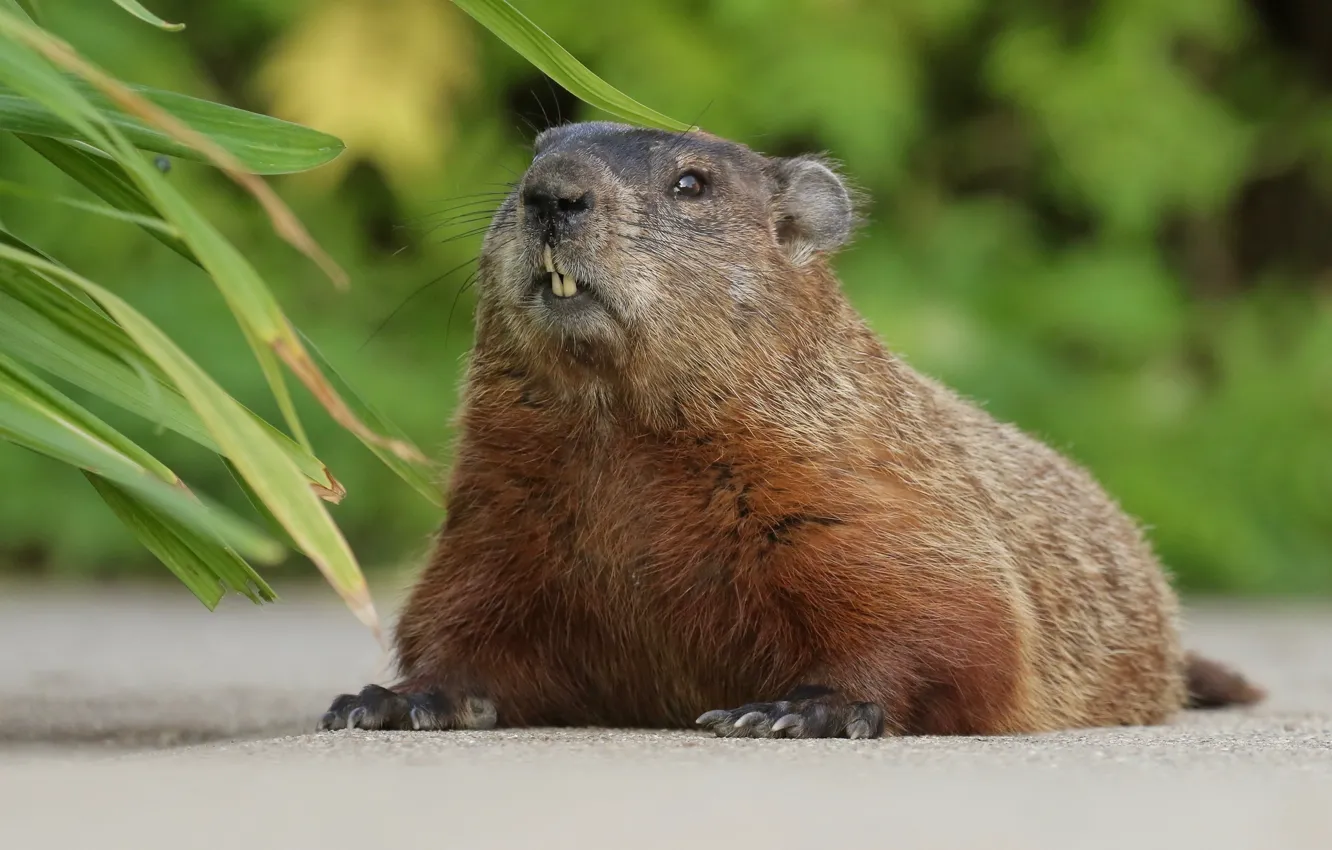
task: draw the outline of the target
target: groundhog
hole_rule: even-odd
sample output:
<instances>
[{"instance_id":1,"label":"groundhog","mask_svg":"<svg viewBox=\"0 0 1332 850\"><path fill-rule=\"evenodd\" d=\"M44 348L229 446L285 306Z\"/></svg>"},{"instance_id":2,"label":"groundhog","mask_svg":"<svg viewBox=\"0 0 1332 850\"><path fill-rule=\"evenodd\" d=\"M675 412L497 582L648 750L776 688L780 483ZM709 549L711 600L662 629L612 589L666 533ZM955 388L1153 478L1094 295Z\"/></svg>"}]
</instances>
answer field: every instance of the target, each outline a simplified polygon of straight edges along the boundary
<instances>
[{"instance_id":1,"label":"groundhog","mask_svg":"<svg viewBox=\"0 0 1332 850\"><path fill-rule=\"evenodd\" d=\"M400 682L337 697L320 728L438 730L536 726L699 727L721 736L805 738L925 734L1000 734L1164 722L1182 707L1253 703L1261 692L1228 669L1181 652L1175 594L1141 531L1083 469L1011 425L1003 424L887 351L847 300L828 262L855 231L858 204L833 166L818 157L773 158L705 132L674 133L604 123L581 123L547 130L536 140L534 161L493 217L479 262L479 300L443 528L395 629Z\"/></svg>"}]
</instances>

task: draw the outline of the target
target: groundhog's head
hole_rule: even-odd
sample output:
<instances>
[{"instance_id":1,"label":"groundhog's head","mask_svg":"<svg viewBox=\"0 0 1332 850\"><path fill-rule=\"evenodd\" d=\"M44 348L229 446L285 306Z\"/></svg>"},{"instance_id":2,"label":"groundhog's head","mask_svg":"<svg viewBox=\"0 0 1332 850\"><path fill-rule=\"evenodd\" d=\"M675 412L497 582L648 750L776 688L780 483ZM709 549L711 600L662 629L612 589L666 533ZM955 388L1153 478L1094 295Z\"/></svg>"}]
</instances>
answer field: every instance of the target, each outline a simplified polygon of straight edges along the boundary
<instances>
[{"instance_id":1,"label":"groundhog's head","mask_svg":"<svg viewBox=\"0 0 1332 850\"><path fill-rule=\"evenodd\" d=\"M534 161L497 212L484 247L481 270L481 328L492 343L523 350L531 359L558 369L563 361L590 363L668 382L742 353L809 304L801 288L836 287L830 275L809 273L851 237L855 215L850 193L834 171L817 157L768 158L742 145L699 132L673 133L606 123L582 123L547 130L536 140Z\"/></svg>"}]
</instances>

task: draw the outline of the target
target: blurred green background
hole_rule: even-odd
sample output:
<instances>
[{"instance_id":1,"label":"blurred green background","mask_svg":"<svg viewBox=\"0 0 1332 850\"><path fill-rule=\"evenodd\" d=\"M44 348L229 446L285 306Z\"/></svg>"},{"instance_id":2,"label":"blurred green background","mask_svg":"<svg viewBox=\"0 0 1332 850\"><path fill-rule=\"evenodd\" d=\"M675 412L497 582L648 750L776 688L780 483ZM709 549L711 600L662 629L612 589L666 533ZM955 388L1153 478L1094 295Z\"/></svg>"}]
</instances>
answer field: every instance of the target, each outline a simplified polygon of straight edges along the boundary
<instances>
[{"instance_id":1,"label":"blurred green background","mask_svg":"<svg viewBox=\"0 0 1332 850\"><path fill-rule=\"evenodd\" d=\"M515 4L605 79L651 107L774 154L827 150L872 198L869 226L836 263L852 298L894 350L1089 466L1124 505L1145 523L1185 590L1248 593L1332 593L1332 6L1320 0L632 0L513 0ZM277 286L290 315L360 390L444 463L474 300L468 281L485 217L446 221L449 213L486 211L521 170L534 132L552 122L596 117L444 0L154 0L152 10L189 28L173 35L147 27L105 0L42 0L49 27L120 77L296 120L343 137L349 151L330 167L273 183L354 278L353 290L342 295L272 233L254 204L214 171L178 162L170 173ZM0 197L0 218L19 235L127 295L242 399L276 422L261 375L215 289L198 271L133 227L52 205ZM0 446L0 571L47 575L168 575L115 520L77 472L10 446ZM317 451L350 490L334 514L369 569L410 563L424 552L438 513L308 403L303 408ZM239 507L245 504L217 457L74 392L131 437L145 440L191 484ZM0 137L0 175L78 196L84 193L20 144Z\"/></svg>"}]
</instances>

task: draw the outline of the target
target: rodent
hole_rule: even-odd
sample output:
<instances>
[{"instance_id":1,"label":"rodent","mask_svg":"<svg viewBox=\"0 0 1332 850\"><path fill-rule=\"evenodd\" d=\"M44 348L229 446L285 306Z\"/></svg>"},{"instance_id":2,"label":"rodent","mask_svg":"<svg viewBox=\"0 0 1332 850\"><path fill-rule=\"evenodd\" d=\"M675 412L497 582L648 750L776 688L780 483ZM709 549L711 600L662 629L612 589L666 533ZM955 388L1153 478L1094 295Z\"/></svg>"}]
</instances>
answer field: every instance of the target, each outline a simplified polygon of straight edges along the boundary
<instances>
[{"instance_id":1,"label":"rodent","mask_svg":"<svg viewBox=\"0 0 1332 850\"><path fill-rule=\"evenodd\" d=\"M1253 703L1263 693L1239 674L1180 649L1177 597L1141 530L1080 466L917 372L887 350L846 299L828 261L855 233L858 204L841 175L819 157L773 158L700 130L682 134L597 122L560 126L539 136L532 164L495 214L480 256L476 336L459 414L459 440L447 492L448 516L395 629L400 682L337 697L321 728L468 729L527 726L696 727L727 736L868 738L885 734L1002 734L1165 721L1183 707Z\"/></svg>"}]
</instances>

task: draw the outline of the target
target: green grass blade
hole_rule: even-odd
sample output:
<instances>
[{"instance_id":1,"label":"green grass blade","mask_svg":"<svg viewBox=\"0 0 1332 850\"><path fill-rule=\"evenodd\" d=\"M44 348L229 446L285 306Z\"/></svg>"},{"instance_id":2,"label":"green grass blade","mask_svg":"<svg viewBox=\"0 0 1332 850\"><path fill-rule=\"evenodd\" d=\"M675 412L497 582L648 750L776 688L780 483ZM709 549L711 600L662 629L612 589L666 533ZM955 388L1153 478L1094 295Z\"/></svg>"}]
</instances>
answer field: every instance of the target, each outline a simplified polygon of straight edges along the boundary
<instances>
[{"instance_id":1,"label":"green grass blade","mask_svg":"<svg viewBox=\"0 0 1332 850\"><path fill-rule=\"evenodd\" d=\"M505 0L454 0L455 4L574 96L599 109L633 123L670 130L685 131L691 127L643 105L616 89L596 75L524 15Z\"/></svg>"},{"instance_id":2,"label":"green grass blade","mask_svg":"<svg viewBox=\"0 0 1332 850\"><path fill-rule=\"evenodd\" d=\"M204 428L162 371L140 351L127 334L97 307L84 301L52 279L36 274L29 268L0 265L0 292L10 296L11 317L26 306L30 313L7 323L15 334L10 340L10 353L129 410L178 432L218 452ZM307 477L316 493L326 501L339 502L346 492L320 459L252 412L253 419L280 444ZM0 227L0 242L54 266L59 264ZM32 345L28 349L16 343L20 336ZM144 383L144 372L156 385Z\"/></svg>"},{"instance_id":3,"label":"green grass blade","mask_svg":"<svg viewBox=\"0 0 1332 850\"><path fill-rule=\"evenodd\" d=\"M228 590L242 593L257 603L272 601L277 598L270 586L232 549L202 536L107 479L84 472L90 483L126 527L156 556L211 610Z\"/></svg>"},{"instance_id":4,"label":"green grass blade","mask_svg":"<svg viewBox=\"0 0 1332 850\"><path fill-rule=\"evenodd\" d=\"M280 364L272 349L267 346L264 341L255 337L249 327L243 325L242 329L259 364L264 378L295 441L307 452L312 452L311 444L301 422L297 412Z\"/></svg>"},{"instance_id":5,"label":"green grass blade","mask_svg":"<svg viewBox=\"0 0 1332 850\"><path fill-rule=\"evenodd\" d=\"M97 444L107 451L117 454L169 484L180 483L174 473L150 454L108 425L95 417L10 358L0 355L0 387L13 399L20 400L42 415L90 443Z\"/></svg>"},{"instance_id":6,"label":"green grass blade","mask_svg":"<svg viewBox=\"0 0 1332 850\"><path fill-rule=\"evenodd\" d=\"M118 160L165 219L173 223L218 286L251 343L260 341L281 357L340 424L366 440L379 440L402 457L424 460L420 452L404 442L383 440L358 420L314 365L274 298L252 265L151 166L145 162L112 125L98 126L104 118L68 81L28 49L12 44L0 51L0 78L53 108L54 112ZM109 88L119 86L80 60L65 54L59 44L50 44L44 34L0 17L0 31L15 32L101 79ZM316 245L309 256L322 256ZM273 387L281 401L282 389ZM263 360L266 355L256 350L256 356Z\"/></svg>"},{"instance_id":7,"label":"green grass blade","mask_svg":"<svg viewBox=\"0 0 1332 850\"><path fill-rule=\"evenodd\" d=\"M193 207L148 164L127 160L127 165L165 218L177 226L186 242L212 277L244 329L262 365L269 354L275 354L284 361L339 423L362 439L382 445L400 457L418 461L424 459L419 450L404 441L383 438L359 420L330 384L309 355L272 294L251 264ZM279 388L274 384L275 395L282 400Z\"/></svg>"},{"instance_id":8,"label":"green grass blade","mask_svg":"<svg viewBox=\"0 0 1332 850\"><path fill-rule=\"evenodd\" d=\"M64 284L57 278L40 274L31 268L30 259L36 259L52 266L62 266L59 262L35 247L21 240L0 226L0 244L16 250L23 260L0 266L10 272L0 276L0 285L9 294L106 352L119 357L132 365L152 366L150 361L145 360L129 338L89 296L77 287ZM157 375L164 377L164 373L157 371Z\"/></svg>"},{"instance_id":9,"label":"green grass blade","mask_svg":"<svg viewBox=\"0 0 1332 850\"><path fill-rule=\"evenodd\" d=\"M176 225L187 243L216 283L243 329L281 405L285 399L285 386L272 379L280 374L267 363L274 354L283 359L338 422L362 439L382 444L401 457L415 459L422 457L419 451L402 441L386 440L360 421L328 382L311 359L272 294L251 264L191 205L148 164L131 160L126 163L165 218ZM286 407L294 430L299 433L299 423L294 421L294 409L286 398Z\"/></svg>"},{"instance_id":10,"label":"green grass blade","mask_svg":"<svg viewBox=\"0 0 1332 850\"><path fill-rule=\"evenodd\" d=\"M6 244L47 260L51 260L50 256L20 240L5 228L3 222L0 222L0 244Z\"/></svg>"},{"instance_id":11,"label":"green grass blade","mask_svg":"<svg viewBox=\"0 0 1332 850\"><path fill-rule=\"evenodd\" d=\"M318 369L257 272L234 247L148 163L139 156L113 125L97 126L104 117L85 100L63 75L56 72L37 55L13 42L0 52L0 78L36 100L49 104L55 113L85 134L96 145L116 157L165 220L172 222L220 289L237 319L246 327L247 338L262 340L285 362L340 425L365 440L376 441L404 459L425 463L425 457L411 444L378 436L359 420ZM114 89L118 84L39 32L0 15L0 32L13 32ZM243 184L280 205L262 182L252 178ZM305 251L314 258L323 255L310 239ZM308 240L298 223L287 225L289 240L292 225ZM284 206L281 210L294 221Z\"/></svg>"},{"instance_id":12,"label":"green grass blade","mask_svg":"<svg viewBox=\"0 0 1332 850\"><path fill-rule=\"evenodd\" d=\"M37 23L38 19L37 11L31 0L0 0L0 10L7 11L21 18Z\"/></svg>"},{"instance_id":13,"label":"green grass blade","mask_svg":"<svg viewBox=\"0 0 1332 850\"><path fill-rule=\"evenodd\" d=\"M156 213L151 203L133 186L125 172L111 160L98 157L58 141L35 137L20 136L23 141L58 167L75 177L110 203L139 215ZM318 366L330 377L330 381L359 418L378 433L388 433L405 442L407 437L381 414L366 403L314 348L308 337L300 333L301 338L314 354ZM432 478L421 469L422 463L408 463L376 443L362 439L365 444L411 486L435 504L442 504L442 497ZM309 454L312 450L297 417L273 356L262 356L266 349L252 343L252 349L261 354L260 363L297 441ZM196 264L198 260L185 244L169 238L162 240Z\"/></svg>"},{"instance_id":14,"label":"green grass blade","mask_svg":"<svg viewBox=\"0 0 1332 850\"><path fill-rule=\"evenodd\" d=\"M43 202L60 204L78 210L132 224L169 236L176 236L175 228L155 217L128 212L105 205L91 203L72 198L37 191L23 185L0 179L0 195L5 195Z\"/></svg>"},{"instance_id":15,"label":"green grass blade","mask_svg":"<svg viewBox=\"0 0 1332 850\"><path fill-rule=\"evenodd\" d=\"M98 395L122 408L168 428L213 451L218 448L183 398L149 370L132 368L119 358L72 334L40 312L15 297L5 288L10 269L0 269L0 351Z\"/></svg>"},{"instance_id":16,"label":"green grass blade","mask_svg":"<svg viewBox=\"0 0 1332 850\"><path fill-rule=\"evenodd\" d=\"M155 15L135 0L112 0L118 5L131 14L143 21L166 31L177 32L185 28L184 23L168 23Z\"/></svg>"},{"instance_id":17,"label":"green grass blade","mask_svg":"<svg viewBox=\"0 0 1332 850\"><path fill-rule=\"evenodd\" d=\"M311 237L304 227L275 193L230 151L208 136L80 57L68 45L8 14L0 12L0 32L8 37L8 44L0 40L0 80L23 96L43 105L92 143L93 147L115 157L120 165L142 174L143 160L105 112L98 111L65 76L55 71L53 65L77 74L80 81L116 103L127 115L131 114L208 159L260 202L278 234L319 266L339 288L347 286L346 274ZM154 193L140 176L134 177L141 191L150 196Z\"/></svg>"},{"instance_id":18,"label":"green grass blade","mask_svg":"<svg viewBox=\"0 0 1332 850\"><path fill-rule=\"evenodd\" d=\"M126 220L138 222L139 217L155 219L156 211L114 161L96 156L62 142L39 137L19 136L19 138L57 167L74 177L113 205L125 210ZM261 367L298 444L310 455L312 448L296 413L291 397L283 380L276 360L266 348L252 342L252 348L259 358ZM441 498L437 489L420 470L375 443L363 440L376 454L417 490L438 504ZM342 395L349 398L348 406L373 428L379 431L382 423L388 424L382 415L372 412L345 381L338 377L334 382ZM175 229L168 236L150 227L152 234L194 263L200 263L185 244L175 237ZM309 339L302 334L301 338L309 345ZM395 435L407 439L395 429Z\"/></svg>"},{"instance_id":19,"label":"green grass blade","mask_svg":"<svg viewBox=\"0 0 1332 850\"><path fill-rule=\"evenodd\" d=\"M250 340L260 340L271 348L301 380L340 425L367 440L377 441L402 458L424 462L424 455L405 442L380 437L360 422L318 369L256 271L232 245L151 166L133 148L66 79L24 46L13 42L0 51L0 78L46 105L102 149L115 156L166 221L171 221L217 284ZM134 103L136 96L41 32L0 14L0 32L10 33L98 81L125 102ZM262 181L239 174L227 166L229 172L264 201L281 233L312 257L328 259ZM226 151L211 151L210 155L228 159ZM154 108L149 104L137 104L149 114ZM158 116L169 124L171 116Z\"/></svg>"},{"instance_id":20,"label":"green grass blade","mask_svg":"<svg viewBox=\"0 0 1332 850\"><path fill-rule=\"evenodd\" d=\"M212 277L244 329L262 365L268 354L276 353L297 375L338 423L363 440L383 447L404 460L424 463L424 456L405 440L385 438L362 422L328 381L310 356L269 290L251 264L167 182L146 162L129 160L127 164L165 218L177 226L186 242ZM283 397L275 384L274 391L280 402Z\"/></svg>"},{"instance_id":21,"label":"green grass blade","mask_svg":"<svg viewBox=\"0 0 1332 850\"><path fill-rule=\"evenodd\" d=\"M85 476L122 524L186 586L208 608L213 611L227 591L220 580L170 528L146 504L130 495L127 491L100 476L85 472Z\"/></svg>"},{"instance_id":22,"label":"green grass blade","mask_svg":"<svg viewBox=\"0 0 1332 850\"><path fill-rule=\"evenodd\" d=\"M267 530L274 538L282 541L291 548L299 550L299 546L290 536L279 520L265 504L262 499L249 484L244 477L231 461L223 456L222 461L232 479L244 494L254 510L261 518Z\"/></svg>"},{"instance_id":23,"label":"green grass blade","mask_svg":"<svg viewBox=\"0 0 1332 850\"><path fill-rule=\"evenodd\" d=\"M158 381L152 374L138 371L119 360L63 332L61 328L7 293L0 292L0 351L98 395L120 407L166 427L211 450L218 449L185 402L173 391L159 383L154 389L148 382Z\"/></svg>"},{"instance_id":24,"label":"green grass blade","mask_svg":"<svg viewBox=\"0 0 1332 850\"><path fill-rule=\"evenodd\" d=\"M136 445L9 358L0 356L0 438L112 480L176 519L215 539L224 540L263 563L277 561L283 548L226 511L206 503L182 487L172 472Z\"/></svg>"},{"instance_id":25,"label":"green grass blade","mask_svg":"<svg viewBox=\"0 0 1332 850\"><path fill-rule=\"evenodd\" d=\"M332 381L360 419L377 432L406 441L406 435L385 416L355 391L317 348L309 338L301 334L306 346L322 370ZM443 495L436 481L421 464L409 463L376 443L363 441L367 448L378 456L382 462L420 494L437 506L444 507Z\"/></svg>"},{"instance_id":26,"label":"green grass blade","mask_svg":"<svg viewBox=\"0 0 1332 850\"><path fill-rule=\"evenodd\" d=\"M18 133L17 138L57 168L80 183L113 207L135 215L158 218L157 211L136 187L126 173L112 160L103 156L97 156L63 141ZM176 236L170 236L150 228L149 234L197 266L198 260L184 243Z\"/></svg>"},{"instance_id":27,"label":"green grass blade","mask_svg":"<svg viewBox=\"0 0 1332 850\"><path fill-rule=\"evenodd\" d=\"M156 362L190 403L219 446L262 501L350 607L354 614L379 635L379 624L363 574L344 538L292 459L249 414L153 324L115 294L67 269L0 245L0 259L10 259L78 286L94 298L149 357Z\"/></svg>"},{"instance_id":28,"label":"green grass blade","mask_svg":"<svg viewBox=\"0 0 1332 850\"><path fill-rule=\"evenodd\" d=\"M238 470L305 553L317 565L359 619L378 633L378 620L362 572L341 533L286 453L258 427L245 411L159 331L112 294L104 292L96 295L124 328L171 374L175 383L191 403Z\"/></svg>"},{"instance_id":29,"label":"green grass blade","mask_svg":"<svg viewBox=\"0 0 1332 850\"><path fill-rule=\"evenodd\" d=\"M27 270L0 264L0 349L133 413L160 424L213 451L220 451L201 421L159 367L149 361L118 325L64 290ZM285 450L322 498L339 502L345 492L322 461L251 411L250 415Z\"/></svg>"},{"instance_id":30,"label":"green grass blade","mask_svg":"<svg viewBox=\"0 0 1332 850\"><path fill-rule=\"evenodd\" d=\"M301 125L180 94L137 86L128 88L209 139L234 156L245 169L256 174L280 174L306 171L330 162L345 148L338 138ZM126 113L93 86L76 77L68 76L66 80L137 148L195 161L211 162L208 156L139 118ZM75 139L97 145L95 140L48 107L48 101L29 98L10 88L0 86L0 130L63 139Z\"/></svg>"}]
</instances>

